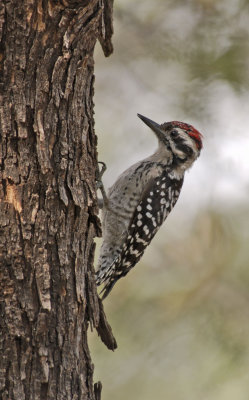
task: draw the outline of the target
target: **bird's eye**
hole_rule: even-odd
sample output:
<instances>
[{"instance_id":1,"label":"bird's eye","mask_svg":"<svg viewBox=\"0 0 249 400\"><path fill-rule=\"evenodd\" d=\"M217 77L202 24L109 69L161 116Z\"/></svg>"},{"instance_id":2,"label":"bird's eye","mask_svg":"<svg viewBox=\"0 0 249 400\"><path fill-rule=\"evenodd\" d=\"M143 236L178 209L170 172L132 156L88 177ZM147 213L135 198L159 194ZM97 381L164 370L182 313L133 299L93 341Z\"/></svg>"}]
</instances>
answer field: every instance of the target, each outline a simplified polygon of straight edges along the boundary
<instances>
[{"instance_id":1,"label":"bird's eye","mask_svg":"<svg viewBox=\"0 0 249 400\"><path fill-rule=\"evenodd\" d=\"M172 130L170 134L172 138L174 138L178 136L178 132L175 128L174 130Z\"/></svg>"}]
</instances>

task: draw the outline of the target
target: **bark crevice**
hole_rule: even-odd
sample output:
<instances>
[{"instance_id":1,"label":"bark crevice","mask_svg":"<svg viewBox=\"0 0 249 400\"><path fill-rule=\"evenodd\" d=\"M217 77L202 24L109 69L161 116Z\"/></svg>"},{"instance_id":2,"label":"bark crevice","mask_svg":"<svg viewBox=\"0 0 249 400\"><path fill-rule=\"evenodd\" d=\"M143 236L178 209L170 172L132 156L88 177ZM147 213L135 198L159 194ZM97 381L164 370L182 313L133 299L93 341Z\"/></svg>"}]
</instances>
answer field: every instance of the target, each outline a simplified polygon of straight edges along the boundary
<instances>
[{"instance_id":1,"label":"bark crevice","mask_svg":"<svg viewBox=\"0 0 249 400\"><path fill-rule=\"evenodd\" d=\"M40 0L24 1L11 0L0 4L0 268L1 317L0 322L0 397L4 400L10 398L14 400L67 398L82 399L100 399L100 389L93 388L93 368L87 341L87 330L89 323L96 328L104 344L112 350L117 346L104 312L103 306L97 295L93 268L94 238L100 235L95 179L97 164L97 154L93 115L94 51L96 40L100 40L106 55L110 54L112 27L112 1L52 1L44 2Z\"/></svg>"}]
</instances>

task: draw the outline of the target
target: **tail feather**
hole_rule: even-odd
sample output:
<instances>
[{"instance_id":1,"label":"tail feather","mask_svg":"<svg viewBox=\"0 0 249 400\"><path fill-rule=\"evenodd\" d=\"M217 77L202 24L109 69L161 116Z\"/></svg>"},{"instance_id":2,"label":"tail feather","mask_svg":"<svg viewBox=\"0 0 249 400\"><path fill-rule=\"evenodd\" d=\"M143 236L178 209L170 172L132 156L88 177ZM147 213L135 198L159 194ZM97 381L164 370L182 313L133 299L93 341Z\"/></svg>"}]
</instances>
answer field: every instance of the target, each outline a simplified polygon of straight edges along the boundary
<instances>
[{"instance_id":1,"label":"tail feather","mask_svg":"<svg viewBox=\"0 0 249 400\"><path fill-rule=\"evenodd\" d=\"M97 272L96 270L96 282L97 286L99 286L104 283L106 283L100 293L100 294L104 293L103 294L101 298L102 300L107 297L110 292L118 279L122 276L121 275L120 273L114 273L119 271L118 270L117 266L120 264L121 260L121 256L119 253L114 260L108 267L103 265Z\"/></svg>"},{"instance_id":2,"label":"tail feather","mask_svg":"<svg viewBox=\"0 0 249 400\"><path fill-rule=\"evenodd\" d=\"M119 252L109 266L107 264L109 260L108 259L104 259L103 262L100 267L96 272L96 282L97 286L101 285L103 283L111 277L116 269L118 264L120 263L121 259L120 253Z\"/></svg>"},{"instance_id":3,"label":"tail feather","mask_svg":"<svg viewBox=\"0 0 249 400\"><path fill-rule=\"evenodd\" d=\"M102 302L107 296L108 296L116 282L116 280L112 279L114 280L111 280L105 284L104 288L102 289L100 293Z\"/></svg>"}]
</instances>

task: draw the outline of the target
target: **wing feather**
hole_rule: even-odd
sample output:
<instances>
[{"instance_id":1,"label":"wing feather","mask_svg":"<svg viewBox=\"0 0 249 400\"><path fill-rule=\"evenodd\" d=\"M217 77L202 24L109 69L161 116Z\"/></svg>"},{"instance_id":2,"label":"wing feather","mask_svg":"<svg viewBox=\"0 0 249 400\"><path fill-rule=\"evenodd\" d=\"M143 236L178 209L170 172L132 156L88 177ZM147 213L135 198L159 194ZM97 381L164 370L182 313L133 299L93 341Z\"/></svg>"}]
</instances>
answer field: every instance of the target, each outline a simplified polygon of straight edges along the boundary
<instances>
[{"instance_id":1,"label":"wing feather","mask_svg":"<svg viewBox=\"0 0 249 400\"><path fill-rule=\"evenodd\" d=\"M134 212L128 229L127 238L120 253L105 271L104 276L97 278L97 285L105 282L105 286L101 292L104 298L108 295L117 280L124 276L135 266L142 256L145 250L174 206L178 198L183 182L183 178L179 180L170 177L166 170L162 175L149 181Z\"/></svg>"}]
</instances>

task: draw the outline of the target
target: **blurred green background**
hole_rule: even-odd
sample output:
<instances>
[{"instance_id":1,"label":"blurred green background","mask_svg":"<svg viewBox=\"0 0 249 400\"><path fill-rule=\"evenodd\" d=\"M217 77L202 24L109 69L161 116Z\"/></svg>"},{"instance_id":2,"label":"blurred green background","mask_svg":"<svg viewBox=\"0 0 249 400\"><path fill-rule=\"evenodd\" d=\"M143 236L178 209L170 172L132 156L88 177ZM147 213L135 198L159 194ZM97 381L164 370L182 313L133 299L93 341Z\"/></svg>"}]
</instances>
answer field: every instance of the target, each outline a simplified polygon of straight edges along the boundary
<instances>
[{"instance_id":1,"label":"blurred green background","mask_svg":"<svg viewBox=\"0 0 249 400\"><path fill-rule=\"evenodd\" d=\"M95 381L101 380L103 387L102 400L117 399L149 400L154 399L195 400L248 400L249 394L249 139L249 2L244 0L114 0L114 54L105 60L99 45L95 53L96 69L95 104L99 159L107 163L108 169L103 179L108 188L125 168L152 153L157 145L154 135L136 116L137 111L159 123L172 120L181 120L192 124L204 134L204 147L200 157L187 175L179 201L137 266L123 279L119 281L105 302L105 309L118 343L118 349L113 353L108 351L94 332L90 333L90 347L95 368Z\"/></svg>"}]
</instances>

